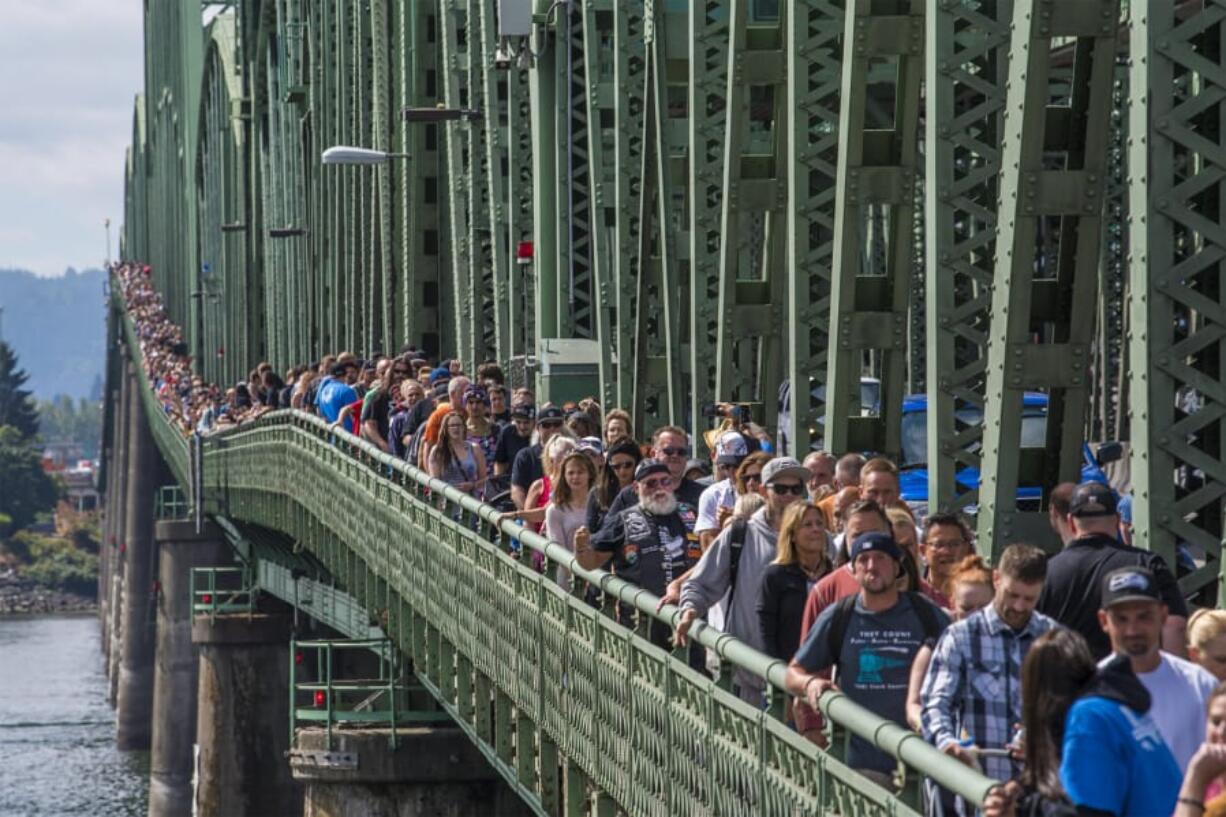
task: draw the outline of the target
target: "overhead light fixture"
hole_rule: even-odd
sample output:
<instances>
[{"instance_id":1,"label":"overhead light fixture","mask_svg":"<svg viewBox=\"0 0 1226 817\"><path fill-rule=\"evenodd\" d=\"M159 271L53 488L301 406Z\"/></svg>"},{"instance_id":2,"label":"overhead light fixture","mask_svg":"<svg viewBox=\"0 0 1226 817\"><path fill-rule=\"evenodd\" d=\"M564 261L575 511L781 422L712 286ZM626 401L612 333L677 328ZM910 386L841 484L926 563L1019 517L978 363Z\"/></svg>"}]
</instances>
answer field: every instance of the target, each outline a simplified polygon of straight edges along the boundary
<instances>
[{"instance_id":1,"label":"overhead light fixture","mask_svg":"<svg viewBox=\"0 0 1226 817\"><path fill-rule=\"evenodd\" d=\"M322 153L321 160L324 165L381 165L392 159L407 159L409 154L401 153L396 153L357 147L340 145L328 148Z\"/></svg>"}]
</instances>

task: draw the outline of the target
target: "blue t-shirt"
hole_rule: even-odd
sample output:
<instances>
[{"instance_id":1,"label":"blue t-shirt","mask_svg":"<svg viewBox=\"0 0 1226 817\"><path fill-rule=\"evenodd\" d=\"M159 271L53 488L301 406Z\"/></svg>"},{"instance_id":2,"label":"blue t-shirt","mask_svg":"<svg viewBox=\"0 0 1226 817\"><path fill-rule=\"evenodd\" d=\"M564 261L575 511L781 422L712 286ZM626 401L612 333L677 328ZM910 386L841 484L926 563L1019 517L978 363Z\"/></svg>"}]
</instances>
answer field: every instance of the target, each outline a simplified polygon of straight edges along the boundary
<instances>
[{"instance_id":1,"label":"blue t-shirt","mask_svg":"<svg viewBox=\"0 0 1226 817\"><path fill-rule=\"evenodd\" d=\"M922 619L912 604L926 604L933 625L941 632L948 624L948 616L925 598L917 594L901 594L895 606L879 612L865 610L858 594L847 622L843 641L835 655L830 648L835 616L841 604L829 605L818 617L793 659L808 672L816 672L838 664L837 685L851 700L883 718L905 725L905 705L912 662L920 647L930 635L935 638L940 633L926 634ZM897 761L862 738L852 735L848 748L847 764L854 768L865 768L888 773L896 769Z\"/></svg>"},{"instance_id":2,"label":"blue t-shirt","mask_svg":"<svg viewBox=\"0 0 1226 817\"><path fill-rule=\"evenodd\" d=\"M332 379L325 382L320 389L317 400L318 407L322 416L330 422L335 422L344 406L354 403L358 398L357 392L350 386L339 380Z\"/></svg>"},{"instance_id":3,"label":"blue t-shirt","mask_svg":"<svg viewBox=\"0 0 1226 817\"><path fill-rule=\"evenodd\" d=\"M1120 817L1164 817L1175 810L1182 777L1178 764L1149 715L1137 713L1123 704L1103 697L1091 696L1076 701L1067 715L1060 771L1061 783L1073 805L1104 811Z\"/></svg>"}]
</instances>

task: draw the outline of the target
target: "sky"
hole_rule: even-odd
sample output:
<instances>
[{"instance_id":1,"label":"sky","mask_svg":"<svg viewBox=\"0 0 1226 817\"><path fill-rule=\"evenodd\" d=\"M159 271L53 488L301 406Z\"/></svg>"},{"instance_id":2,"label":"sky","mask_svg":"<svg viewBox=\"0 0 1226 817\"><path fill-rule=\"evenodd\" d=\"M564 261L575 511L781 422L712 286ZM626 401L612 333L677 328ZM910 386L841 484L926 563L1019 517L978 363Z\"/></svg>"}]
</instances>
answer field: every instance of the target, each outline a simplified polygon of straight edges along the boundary
<instances>
[{"instance_id":1,"label":"sky","mask_svg":"<svg viewBox=\"0 0 1226 817\"><path fill-rule=\"evenodd\" d=\"M0 15L0 268L24 268L43 276L60 275L69 267L80 269L99 266L106 256L105 218L110 217L112 255L118 251L118 230L122 222L125 149L130 142L134 100L143 85L143 4L140 0L3 0Z\"/></svg>"}]
</instances>

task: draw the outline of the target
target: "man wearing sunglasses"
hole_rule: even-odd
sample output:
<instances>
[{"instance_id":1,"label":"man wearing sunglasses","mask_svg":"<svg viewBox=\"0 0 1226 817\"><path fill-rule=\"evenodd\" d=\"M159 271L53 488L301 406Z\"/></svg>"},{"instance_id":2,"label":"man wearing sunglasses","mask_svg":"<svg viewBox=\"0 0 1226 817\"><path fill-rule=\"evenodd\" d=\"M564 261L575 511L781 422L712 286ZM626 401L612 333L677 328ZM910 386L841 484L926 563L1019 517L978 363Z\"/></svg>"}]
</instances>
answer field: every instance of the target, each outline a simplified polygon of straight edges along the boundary
<instances>
[{"instance_id":1,"label":"man wearing sunglasses","mask_svg":"<svg viewBox=\"0 0 1226 817\"><path fill-rule=\"evenodd\" d=\"M725 631L761 651L765 651L757 610L757 604L765 569L775 557L778 533L786 507L806 495L810 472L793 457L774 458L763 467L762 478L766 506L752 515L744 529L738 556L734 557L733 526L726 528L705 552L682 586L680 604L682 615L677 627L676 643L684 645L693 622L729 593L729 598L725 608ZM734 676L741 698L755 705L761 704L764 680L739 670Z\"/></svg>"},{"instance_id":2,"label":"man wearing sunglasses","mask_svg":"<svg viewBox=\"0 0 1226 817\"><path fill-rule=\"evenodd\" d=\"M690 451L686 431L675 426L665 426L656 430L652 437L651 459L661 462L666 466L672 479L676 499L685 506L683 517L688 531L693 532L697 517L696 511L703 489L702 485L684 477ZM639 503L639 496L632 484L621 491L610 506L603 525L608 525L623 511Z\"/></svg>"},{"instance_id":3,"label":"man wearing sunglasses","mask_svg":"<svg viewBox=\"0 0 1226 817\"><path fill-rule=\"evenodd\" d=\"M511 497L516 509L523 510L528 491L533 483L543 476L542 453L544 448L555 435L561 431L564 419L561 409L552 405L547 405L540 410L536 419L538 442L518 452L513 462L511 474Z\"/></svg>"},{"instance_id":4,"label":"man wearing sunglasses","mask_svg":"<svg viewBox=\"0 0 1226 817\"><path fill-rule=\"evenodd\" d=\"M612 571L623 579L661 596L669 583L691 569L701 555L697 539L690 530L694 516L694 507L679 501L674 493L675 479L668 464L658 459L647 458L638 463L630 490L635 492L638 502L605 524L595 536L589 537L592 550L612 553ZM650 637L657 646L668 648L671 634L667 625L652 619ZM705 659L705 650L690 649L690 665L701 670ZM633 626L633 609L623 605L620 611L623 623ZM576 551L583 550L587 540L586 529L576 536Z\"/></svg>"}]
</instances>

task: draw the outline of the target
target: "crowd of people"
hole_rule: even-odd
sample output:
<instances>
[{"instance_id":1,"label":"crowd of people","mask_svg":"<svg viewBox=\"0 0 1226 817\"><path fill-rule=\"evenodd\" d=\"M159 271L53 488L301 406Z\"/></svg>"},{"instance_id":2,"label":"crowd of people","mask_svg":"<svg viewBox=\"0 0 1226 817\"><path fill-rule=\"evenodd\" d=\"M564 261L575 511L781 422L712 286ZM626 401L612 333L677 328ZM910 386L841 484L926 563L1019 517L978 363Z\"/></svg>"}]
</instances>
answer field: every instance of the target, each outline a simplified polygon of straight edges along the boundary
<instances>
[{"instance_id":1,"label":"crowd of people","mask_svg":"<svg viewBox=\"0 0 1226 817\"><path fill-rule=\"evenodd\" d=\"M136 334L146 374L166 414L187 433L206 434L281 407L310 411L471 495L504 504L503 518L527 526L569 549L583 568L605 568L680 608L675 628L653 619L649 637L661 647L687 647L690 665L704 671L707 657L690 636L699 619L788 664L786 720L808 739L826 745L821 698L834 688L874 713L917 731L937 749L1001 782L981 811L994 817L1014 815L1226 816L1226 610L1189 610L1170 566L1157 554L1132 547L1119 495L1104 482L1056 485L1049 491L1050 522L1063 547L1053 556L1028 543L1009 543L992 564L979 555L966 519L939 512L920 519L900 497L899 468L887 458L813 451L801 461L774 453L767 433L731 412L706 437L710 460L695 460L693 438L679 426L661 426L639 442L629 413L588 400L538 405L531 389L508 389L498 364L484 363L470 376L458 361L433 361L424 351L408 347L396 356L339 354L279 374L263 363L225 392L193 375L180 331L167 318L146 267L128 264L115 269ZM851 739L846 763L889 787L897 762L866 740ZM742 670L733 677L737 694L756 707L766 703L765 680ZM931 814L970 814L976 810L929 782ZM559 566L550 577L567 587L573 578Z\"/></svg>"}]
</instances>

